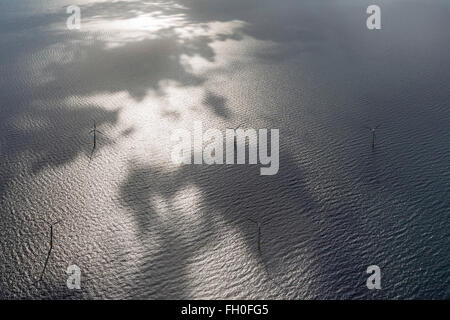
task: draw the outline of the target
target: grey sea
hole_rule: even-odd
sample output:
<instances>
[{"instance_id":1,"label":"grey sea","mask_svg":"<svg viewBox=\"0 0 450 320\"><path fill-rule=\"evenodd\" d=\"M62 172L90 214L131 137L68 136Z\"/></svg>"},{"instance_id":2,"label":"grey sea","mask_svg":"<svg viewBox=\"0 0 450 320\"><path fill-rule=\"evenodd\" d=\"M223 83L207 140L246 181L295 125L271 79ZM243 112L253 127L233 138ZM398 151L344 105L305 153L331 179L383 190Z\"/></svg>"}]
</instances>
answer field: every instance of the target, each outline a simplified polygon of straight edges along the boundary
<instances>
[{"instance_id":1,"label":"grey sea","mask_svg":"<svg viewBox=\"0 0 450 320\"><path fill-rule=\"evenodd\" d=\"M450 2L446 0L360 0L279 0L176 0L172 1L24 0L0 1L0 299L450 299ZM178 128L192 130L195 121L202 121L205 130L233 128L280 129L279 168L277 175L260 175L260 165L203 165L175 164L171 159L172 135ZM381 7L381 30L369 30L366 25L368 5ZM369 265L380 266L381 289L369 290L366 285ZM81 271L81 290L69 290L67 268L75 264ZM71 5L81 8L81 29L67 28ZM372 134L367 128L378 126L375 147L371 146ZM98 131L95 151L91 130L95 121ZM251 220L261 223L259 247L257 226ZM50 256L50 224L54 224Z\"/></svg>"}]
</instances>

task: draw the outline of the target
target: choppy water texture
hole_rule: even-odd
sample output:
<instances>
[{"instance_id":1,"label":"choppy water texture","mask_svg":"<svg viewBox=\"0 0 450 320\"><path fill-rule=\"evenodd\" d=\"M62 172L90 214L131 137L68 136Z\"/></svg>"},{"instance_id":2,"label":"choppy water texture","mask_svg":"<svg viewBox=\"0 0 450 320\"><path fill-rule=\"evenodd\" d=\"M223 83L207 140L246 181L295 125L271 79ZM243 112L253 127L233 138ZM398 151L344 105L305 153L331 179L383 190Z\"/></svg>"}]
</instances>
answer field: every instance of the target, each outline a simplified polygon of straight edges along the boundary
<instances>
[{"instance_id":1,"label":"choppy water texture","mask_svg":"<svg viewBox=\"0 0 450 320\"><path fill-rule=\"evenodd\" d=\"M77 0L65 1L3 0L0 4L0 194L0 298L121 299L215 298L272 299L373 299L450 298L450 202L450 54L448 1L267 1L261 0L109 1ZM205 127L222 129L244 122L247 128L280 128L280 170L277 176L259 176L259 165L176 166L170 161L171 133L178 128L192 129L194 120L202 120ZM372 3L382 6L382 31L369 31L366 27L366 7ZM375 264L382 269L382 290L372 292L366 288L366 267ZM77 4L82 8L82 30L66 29L66 5ZM75 263L82 271L82 290L72 292L66 288L66 268ZM43 280L37 283L49 249L49 222L61 220L54 228L53 248ZM93 120L105 135L98 136L97 149L90 162ZM362 127L381 124L375 151L370 148L371 133ZM257 228L248 218L261 221L261 253L257 248Z\"/></svg>"}]
</instances>

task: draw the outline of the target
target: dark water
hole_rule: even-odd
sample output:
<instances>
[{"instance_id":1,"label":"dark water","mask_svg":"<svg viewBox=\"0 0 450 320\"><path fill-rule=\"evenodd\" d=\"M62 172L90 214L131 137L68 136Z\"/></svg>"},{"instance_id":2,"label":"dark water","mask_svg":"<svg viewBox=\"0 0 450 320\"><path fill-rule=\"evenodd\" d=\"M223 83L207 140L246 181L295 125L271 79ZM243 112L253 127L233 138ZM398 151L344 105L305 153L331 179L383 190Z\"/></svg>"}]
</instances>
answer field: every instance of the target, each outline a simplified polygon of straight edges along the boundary
<instances>
[{"instance_id":1,"label":"dark water","mask_svg":"<svg viewBox=\"0 0 450 320\"><path fill-rule=\"evenodd\" d=\"M129 1L116 2L3 0L0 4L0 247L0 298L36 298L91 299L110 298L377 299L450 298L450 199L450 26L448 1L322 1L200 0L165 2ZM172 131L178 128L192 128L194 120L201 120L206 127L222 129L242 123L249 128L280 128L280 171L275 176L260 176L258 165L175 166L170 159ZM78 3L82 11L82 30L67 30L65 6ZM366 28L366 7L377 3L382 9L382 30L370 31ZM66 287L66 268L74 263L82 270L82 290L72 291ZM366 288L366 267L378 264L382 273L382 290L372 291ZM49 228L45 221L62 221L55 227L53 248L43 280L37 283L49 248ZM90 162L93 120L102 132L94 157ZM371 133L363 127L380 124L375 151L370 149ZM248 219L261 221L261 252L257 248L257 229Z\"/></svg>"}]
</instances>

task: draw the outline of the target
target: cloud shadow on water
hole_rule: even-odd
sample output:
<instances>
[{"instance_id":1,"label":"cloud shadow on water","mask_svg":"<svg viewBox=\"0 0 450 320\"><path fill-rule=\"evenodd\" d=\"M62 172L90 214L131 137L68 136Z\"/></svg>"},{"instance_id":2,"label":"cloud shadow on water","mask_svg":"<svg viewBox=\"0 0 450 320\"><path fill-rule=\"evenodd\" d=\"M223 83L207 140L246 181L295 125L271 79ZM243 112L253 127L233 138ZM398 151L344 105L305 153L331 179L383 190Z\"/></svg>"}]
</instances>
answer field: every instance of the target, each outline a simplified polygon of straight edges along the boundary
<instances>
[{"instance_id":1,"label":"cloud shadow on water","mask_svg":"<svg viewBox=\"0 0 450 320\"><path fill-rule=\"evenodd\" d=\"M225 236L222 232L224 224L242 234L249 254L248 261L256 261L259 266L254 272L253 277L262 283L262 287L253 291L256 298L271 297L300 298L305 291L303 289L308 280L302 275L305 267L321 268L316 259L310 257L305 261L299 257L307 257L299 244L306 245L313 253L319 240L320 227L318 209L302 182L304 178L302 171L288 153L282 152L280 156L281 169L277 176L260 176L259 165L184 165L174 171L168 171L163 168L131 162L128 176L121 186L120 197L124 206L132 213L140 239L143 243L158 242L141 263L142 272L135 281L149 291L136 294L140 298L154 298L175 299L190 298L191 287L190 270L192 261L210 250L216 250L213 255L221 256L214 242ZM199 203L195 204L199 209L194 210L189 205L181 208L176 204L181 193L199 189ZM255 227L248 219L253 219L262 222L262 253L257 250ZM232 269L231 261L234 257L225 257L225 262L215 261L223 264L223 271ZM155 199L167 203L170 210L163 212ZM233 285L242 286L243 291L247 285L245 277ZM227 278L236 279L237 275L231 274Z\"/></svg>"}]
</instances>

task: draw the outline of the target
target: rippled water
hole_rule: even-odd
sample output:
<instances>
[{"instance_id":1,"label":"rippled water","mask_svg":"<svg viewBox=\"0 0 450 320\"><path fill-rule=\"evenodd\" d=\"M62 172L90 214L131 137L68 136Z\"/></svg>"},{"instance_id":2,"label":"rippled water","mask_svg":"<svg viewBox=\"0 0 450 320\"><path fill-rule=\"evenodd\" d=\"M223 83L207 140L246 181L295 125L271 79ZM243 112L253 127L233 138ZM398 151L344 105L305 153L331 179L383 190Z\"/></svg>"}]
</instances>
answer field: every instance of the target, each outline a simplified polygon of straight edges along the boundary
<instances>
[{"instance_id":1,"label":"rippled water","mask_svg":"<svg viewBox=\"0 0 450 320\"><path fill-rule=\"evenodd\" d=\"M293 1L238 0L134 1L54 0L50 1L4 0L0 4L0 202L0 298L54 298L71 299L132 298L163 299L174 298L311 299L450 298L449 204L450 186L450 55L448 1L376 1L382 8L382 31L368 31L365 10L373 1ZM256 165L175 165L170 161L171 133L178 128L192 129L195 119L220 130L243 122L247 128L280 128L280 171L275 176L260 176ZM66 5L80 4L82 12L82 30L66 30ZM76 292L66 289L66 268L75 263L82 270L82 289ZM366 267L375 264L382 270L382 290L371 291L366 288ZM38 282L49 248L49 228L45 221L55 223L53 248L44 277ZM93 120L102 132L94 158L90 162ZM380 124L375 151L370 149L371 133L363 127ZM261 221L261 252L257 247L257 229L249 219Z\"/></svg>"}]
</instances>

